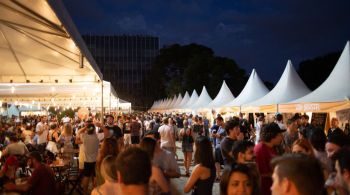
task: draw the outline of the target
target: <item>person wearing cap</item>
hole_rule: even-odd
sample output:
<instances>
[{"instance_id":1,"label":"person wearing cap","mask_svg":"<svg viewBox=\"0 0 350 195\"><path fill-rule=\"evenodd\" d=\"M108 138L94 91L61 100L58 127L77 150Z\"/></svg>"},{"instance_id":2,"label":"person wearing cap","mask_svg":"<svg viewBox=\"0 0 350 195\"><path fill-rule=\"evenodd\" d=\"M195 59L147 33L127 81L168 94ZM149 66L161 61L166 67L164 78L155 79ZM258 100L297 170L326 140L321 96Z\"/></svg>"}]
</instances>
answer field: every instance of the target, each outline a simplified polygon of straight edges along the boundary
<instances>
[{"instance_id":1,"label":"person wearing cap","mask_svg":"<svg viewBox=\"0 0 350 195\"><path fill-rule=\"evenodd\" d=\"M273 171L270 165L270 161L278 154L274 148L280 145L283 139L283 135L281 134L286 131L285 130L281 130L278 125L279 124L273 123L271 123L266 125L262 128L260 137L261 141L254 147L254 152L256 159L255 159L260 173L261 187L261 194L264 195L270 195L271 193L270 186L271 188L272 182L272 173Z\"/></svg>"},{"instance_id":2,"label":"person wearing cap","mask_svg":"<svg viewBox=\"0 0 350 195\"><path fill-rule=\"evenodd\" d=\"M30 168L34 168L32 174L27 181L27 182L19 184L9 183L5 184L4 187L6 190L10 191L27 192L31 192L28 194L38 195L45 194L56 195L58 194L58 190L56 187L55 182L55 178L53 170L48 166L43 163L42 162L42 158L39 152L33 152L29 154L27 163Z\"/></svg>"}]
</instances>

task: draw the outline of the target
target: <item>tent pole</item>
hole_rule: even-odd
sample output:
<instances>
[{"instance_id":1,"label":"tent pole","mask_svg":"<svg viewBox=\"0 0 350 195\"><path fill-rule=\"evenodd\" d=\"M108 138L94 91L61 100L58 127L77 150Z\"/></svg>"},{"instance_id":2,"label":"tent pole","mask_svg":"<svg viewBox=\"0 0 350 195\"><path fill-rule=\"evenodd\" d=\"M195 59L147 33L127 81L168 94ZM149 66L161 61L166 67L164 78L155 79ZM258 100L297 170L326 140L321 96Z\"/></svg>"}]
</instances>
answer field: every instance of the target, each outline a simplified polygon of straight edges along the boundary
<instances>
[{"instance_id":1,"label":"tent pole","mask_svg":"<svg viewBox=\"0 0 350 195\"><path fill-rule=\"evenodd\" d=\"M104 102L103 88L103 80L101 80L101 98L102 96L101 101L101 123L103 124L104 123L103 118L104 120L104 113L103 106L104 108L103 102L104 104L103 100Z\"/></svg>"}]
</instances>

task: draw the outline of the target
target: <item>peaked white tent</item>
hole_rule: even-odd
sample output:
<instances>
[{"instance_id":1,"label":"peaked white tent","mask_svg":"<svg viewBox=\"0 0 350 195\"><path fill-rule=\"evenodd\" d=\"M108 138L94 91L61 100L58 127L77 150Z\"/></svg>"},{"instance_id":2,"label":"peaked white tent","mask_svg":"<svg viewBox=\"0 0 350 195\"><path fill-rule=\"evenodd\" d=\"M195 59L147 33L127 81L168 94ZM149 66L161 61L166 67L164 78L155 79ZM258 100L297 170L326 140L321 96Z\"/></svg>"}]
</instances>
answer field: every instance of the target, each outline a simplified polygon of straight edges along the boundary
<instances>
[{"instance_id":1,"label":"peaked white tent","mask_svg":"<svg viewBox=\"0 0 350 195\"><path fill-rule=\"evenodd\" d=\"M223 81L223 83L217 95L213 101L209 103L210 104L204 107L206 109L216 109L228 103L229 102L233 101L235 97L234 96L231 92L227 85L225 81Z\"/></svg>"},{"instance_id":2,"label":"peaked white tent","mask_svg":"<svg viewBox=\"0 0 350 195\"><path fill-rule=\"evenodd\" d=\"M165 110L168 110L176 103L177 97L175 94L174 96L170 102L166 107Z\"/></svg>"},{"instance_id":3,"label":"peaked white tent","mask_svg":"<svg viewBox=\"0 0 350 195\"><path fill-rule=\"evenodd\" d=\"M220 108L235 112L240 112L241 105L254 101L266 95L269 91L263 82L258 75L255 69L253 69L247 82L245 86L239 95L232 101Z\"/></svg>"},{"instance_id":4,"label":"peaked white tent","mask_svg":"<svg viewBox=\"0 0 350 195\"><path fill-rule=\"evenodd\" d=\"M329 112L341 110L350 108L350 104L349 100L350 96L350 44L348 40L343 51L334 68L329 76L317 89L305 96L298 99L294 100L287 104L279 105L279 110L282 112Z\"/></svg>"},{"instance_id":5,"label":"peaked white tent","mask_svg":"<svg viewBox=\"0 0 350 195\"><path fill-rule=\"evenodd\" d=\"M286 67L280 79L274 88L267 94L261 98L252 102L243 105L242 112L277 112L278 110L277 105L283 103L289 102L297 98L304 96L310 92L310 91L301 79L293 67L291 62L292 61L288 60Z\"/></svg>"},{"instance_id":6,"label":"peaked white tent","mask_svg":"<svg viewBox=\"0 0 350 195\"><path fill-rule=\"evenodd\" d=\"M183 98L182 97L181 93L179 93L178 96L177 100L175 102L171 107L170 109L174 110L174 109L178 107L178 106L181 102Z\"/></svg>"},{"instance_id":7,"label":"peaked white tent","mask_svg":"<svg viewBox=\"0 0 350 195\"><path fill-rule=\"evenodd\" d=\"M175 109L178 110L187 103L190 99L190 97L187 91L186 91L184 96L182 100L179 105L176 106Z\"/></svg>"},{"instance_id":8,"label":"peaked white tent","mask_svg":"<svg viewBox=\"0 0 350 195\"><path fill-rule=\"evenodd\" d=\"M206 106L211 102L212 102L212 100L207 91L205 86L203 86L202 91L199 97L198 96L198 100L189 108L192 109L194 111L195 111Z\"/></svg>"},{"instance_id":9,"label":"peaked white tent","mask_svg":"<svg viewBox=\"0 0 350 195\"><path fill-rule=\"evenodd\" d=\"M2 114L2 116L6 116L10 117L15 116L19 116L20 112L18 108L17 109L16 105L12 104L11 105L7 110L8 111L4 111Z\"/></svg>"},{"instance_id":10,"label":"peaked white tent","mask_svg":"<svg viewBox=\"0 0 350 195\"><path fill-rule=\"evenodd\" d=\"M196 90L193 90L191 97L187 103L180 108L182 110L190 110L190 108L196 101L197 103L198 98L198 94L197 94Z\"/></svg>"}]
</instances>

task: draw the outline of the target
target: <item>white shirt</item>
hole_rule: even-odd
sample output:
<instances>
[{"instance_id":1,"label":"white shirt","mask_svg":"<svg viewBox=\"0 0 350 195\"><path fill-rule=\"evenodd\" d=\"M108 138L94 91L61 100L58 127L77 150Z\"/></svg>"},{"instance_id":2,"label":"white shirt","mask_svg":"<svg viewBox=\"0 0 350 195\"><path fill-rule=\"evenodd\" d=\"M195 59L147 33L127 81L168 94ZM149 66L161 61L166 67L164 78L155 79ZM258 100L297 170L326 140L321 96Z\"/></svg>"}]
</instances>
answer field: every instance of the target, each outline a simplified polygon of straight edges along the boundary
<instances>
[{"instance_id":1,"label":"white shirt","mask_svg":"<svg viewBox=\"0 0 350 195\"><path fill-rule=\"evenodd\" d=\"M174 130L173 126L165 125L161 125L163 126L159 127L158 132L160 133L161 141L161 148L166 147L175 147L175 139Z\"/></svg>"},{"instance_id":2,"label":"white shirt","mask_svg":"<svg viewBox=\"0 0 350 195\"><path fill-rule=\"evenodd\" d=\"M69 123L70 122L70 118L68 117L63 117L62 120L63 123Z\"/></svg>"},{"instance_id":3,"label":"white shirt","mask_svg":"<svg viewBox=\"0 0 350 195\"><path fill-rule=\"evenodd\" d=\"M37 144L40 144L47 143L47 139L48 131L47 129L43 131L41 135L37 134L38 135ZM36 132L37 132L41 131L44 127L44 124L41 122L39 122L36 127Z\"/></svg>"},{"instance_id":4,"label":"white shirt","mask_svg":"<svg viewBox=\"0 0 350 195\"><path fill-rule=\"evenodd\" d=\"M85 162L96 162L97 157L98 153L99 145L99 141L96 134L95 133L91 135L85 133L83 134L82 135L83 144L84 150L83 148L85 155Z\"/></svg>"}]
</instances>

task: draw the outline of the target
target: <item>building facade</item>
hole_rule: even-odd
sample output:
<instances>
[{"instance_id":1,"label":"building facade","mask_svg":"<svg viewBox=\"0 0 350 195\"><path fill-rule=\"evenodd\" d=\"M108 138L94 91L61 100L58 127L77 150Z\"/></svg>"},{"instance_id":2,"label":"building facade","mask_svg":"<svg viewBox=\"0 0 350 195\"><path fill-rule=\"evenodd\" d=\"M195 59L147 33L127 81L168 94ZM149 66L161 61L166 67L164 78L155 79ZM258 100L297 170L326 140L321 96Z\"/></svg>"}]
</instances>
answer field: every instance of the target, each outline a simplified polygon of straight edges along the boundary
<instances>
[{"instance_id":1,"label":"building facade","mask_svg":"<svg viewBox=\"0 0 350 195\"><path fill-rule=\"evenodd\" d=\"M107 36L93 35L83 35L86 44L92 54L104 76L104 80L111 82L119 97L131 102L134 108L138 110L142 110L143 103L143 98L147 98L151 91L145 83L145 77L150 73L151 66L159 52L159 38L154 36L134 35Z\"/></svg>"}]
</instances>

